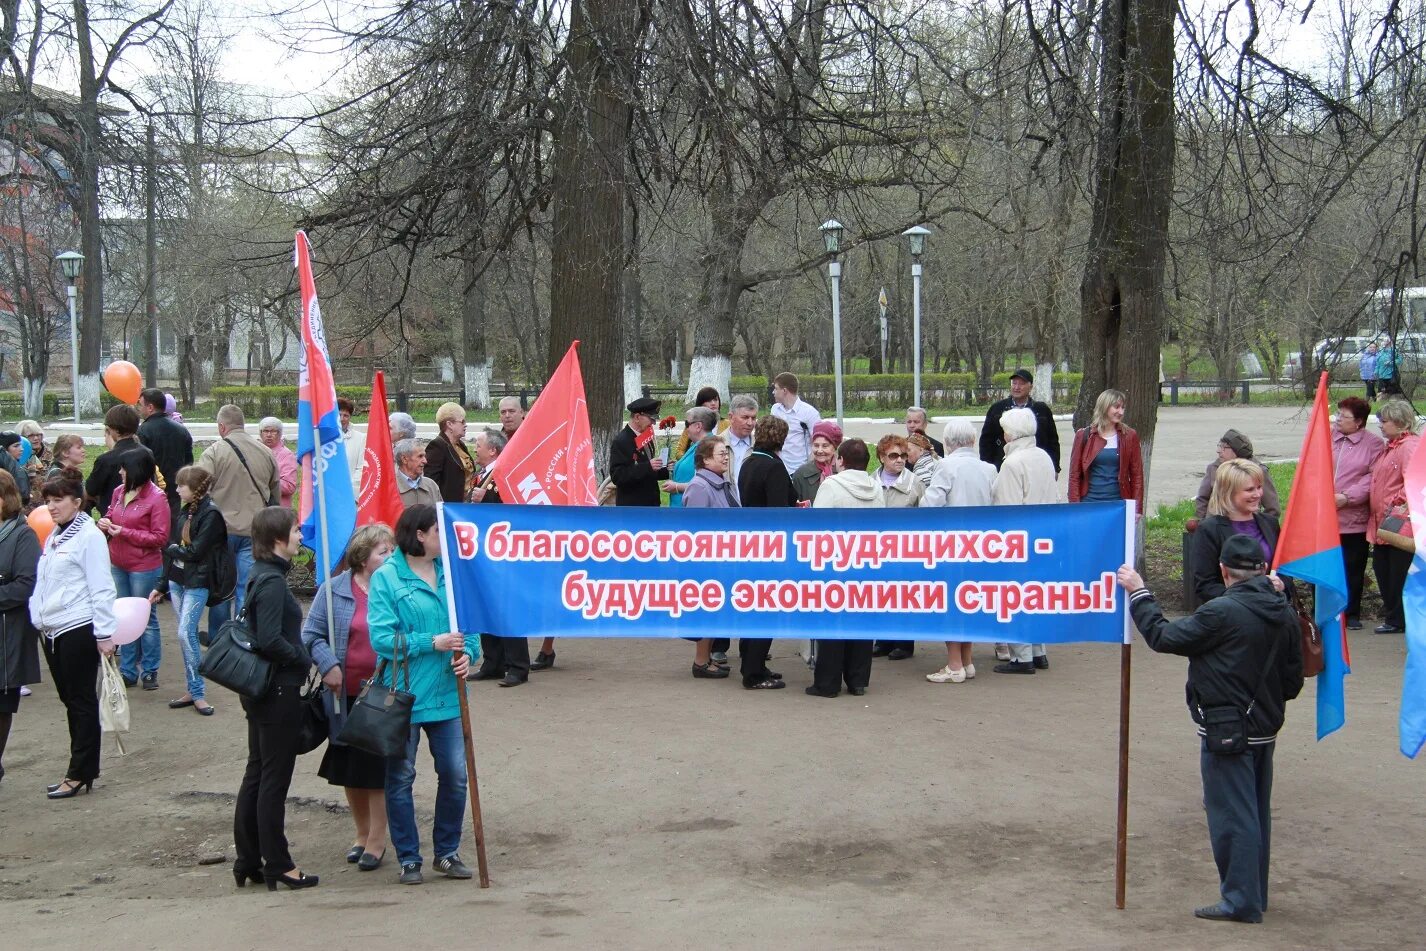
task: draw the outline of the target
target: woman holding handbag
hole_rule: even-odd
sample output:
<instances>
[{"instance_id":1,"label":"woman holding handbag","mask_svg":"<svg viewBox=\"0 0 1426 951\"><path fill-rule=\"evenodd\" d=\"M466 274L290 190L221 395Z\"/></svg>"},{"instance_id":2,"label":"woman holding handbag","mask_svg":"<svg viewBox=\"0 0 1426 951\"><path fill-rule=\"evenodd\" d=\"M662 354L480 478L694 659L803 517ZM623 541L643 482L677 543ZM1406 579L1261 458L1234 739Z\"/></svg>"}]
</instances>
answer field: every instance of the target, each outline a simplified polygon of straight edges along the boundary
<instances>
[{"instance_id":1,"label":"woman holding handbag","mask_svg":"<svg viewBox=\"0 0 1426 951\"><path fill-rule=\"evenodd\" d=\"M232 557L228 550L226 523L208 494L212 478L207 470L191 465L179 470L174 479L181 506L172 517L172 526L161 569L148 600L155 605L166 591L171 596L178 622L178 637L183 657L187 692L167 705L172 709L194 708L200 715L211 716L215 709L207 702L205 683L198 670L202 657L198 635L203 612L215 590L226 583L218 577Z\"/></svg>"},{"instance_id":2,"label":"woman holding handbag","mask_svg":"<svg viewBox=\"0 0 1426 951\"><path fill-rule=\"evenodd\" d=\"M238 888L250 881L266 884L271 892L280 883L293 890L317 886L319 877L304 874L291 858L285 833L285 802L298 752L301 692L312 662L301 641L302 610L288 587L286 575L301 544L296 512L273 505L254 514L251 529L254 562L240 619L244 621L254 652L272 663L272 676L268 692L254 699L244 696L241 701L248 723L248 760L235 805L234 832L236 855L233 871Z\"/></svg>"},{"instance_id":3,"label":"woman holding handbag","mask_svg":"<svg viewBox=\"0 0 1426 951\"><path fill-rule=\"evenodd\" d=\"M54 526L43 547L35 589L29 603L30 619L43 635L41 641L59 697L66 707L70 738L70 759L64 780L48 788L49 799L67 799L91 788L100 773L101 731L96 683L100 657L114 654L116 647L111 640L117 625L113 610L116 595L105 538L83 509L87 503L80 471L68 468L46 482L42 491Z\"/></svg>"},{"instance_id":4,"label":"woman holding handbag","mask_svg":"<svg viewBox=\"0 0 1426 951\"><path fill-rule=\"evenodd\" d=\"M40 548L36 535L23 517L24 503L14 480L8 473L0 471L0 780L4 777L3 756L13 717L18 710L22 687L40 679L38 636L29 618L28 603L35 588Z\"/></svg>"},{"instance_id":5,"label":"woman holding handbag","mask_svg":"<svg viewBox=\"0 0 1426 951\"><path fill-rule=\"evenodd\" d=\"M396 550L372 576L369 595L368 621L371 644L378 657L390 661L406 660L407 678L399 681L393 670L390 683L415 695L405 753L387 759L385 790L390 836L401 866L401 884L422 884L422 856L411 789L415 778L415 759L422 731L427 736L438 778L433 831L434 867L448 877L470 879L473 874L459 856L467 787L459 695L470 663L478 656L477 639L467 644L461 633L449 631L444 567L440 558L440 529L435 506L419 504L405 510L396 525Z\"/></svg>"},{"instance_id":6,"label":"woman holding handbag","mask_svg":"<svg viewBox=\"0 0 1426 951\"><path fill-rule=\"evenodd\" d=\"M1377 536L1383 521L1396 509L1398 514L1406 513L1404 473L1421 440L1415 432L1416 414L1411 404L1401 399L1388 399L1377 409L1377 418L1387 446L1373 465L1369 498L1369 516L1366 529L1367 539L1373 546L1372 562L1383 604L1383 622L1372 631L1378 634L1399 634L1405 631L1402 594L1406 577L1414 556L1412 551L1395 547Z\"/></svg>"},{"instance_id":7,"label":"woman holding handbag","mask_svg":"<svg viewBox=\"0 0 1426 951\"><path fill-rule=\"evenodd\" d=\"M343 787L356 828L355 842L345 857L362 871L376 870L384 859L387 822L385 796L386 760L356 747L335 742L343 720L332 697L343 696L342 712L350 709L364 681L374 676L377 660L370 641L368 602L372 575L386 560L396 547L393 532L384 525L372 524L358 529L349 541L344 558L346 570L319 587L302 632L303 642L318 667L327 690L324 695L328 718L329 742L317 774L332 784ZM332 608L330 624L327 605L329 588Z\"/></svg>"}]
</instances>

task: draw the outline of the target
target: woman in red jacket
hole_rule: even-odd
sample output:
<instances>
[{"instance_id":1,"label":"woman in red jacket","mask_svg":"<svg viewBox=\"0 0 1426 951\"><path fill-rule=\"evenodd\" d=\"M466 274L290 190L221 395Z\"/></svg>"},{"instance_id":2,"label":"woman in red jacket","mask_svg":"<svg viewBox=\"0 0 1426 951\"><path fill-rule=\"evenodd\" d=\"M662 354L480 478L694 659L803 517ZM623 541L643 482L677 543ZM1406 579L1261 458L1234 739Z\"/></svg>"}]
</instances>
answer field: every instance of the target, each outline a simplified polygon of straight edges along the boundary
<instances>
[{"instance_id":1,"label":"woman in red jacket","mask_svg":"<svg viewBox=\"0 0 1426 951\"><path fill-rule=\"evenodd\" d=\"M1144 484L1143 461L1139 439L1136 432L1122 423L1125 414L1126 394L1113 388L1102 392L1097 399L1091 425L1075 433L1069 473L1068 502L1135 500L1139 517L1144 516Z\"/></svg>"},{"instance_id":2,"label":"woman in red jacket","mask_svg":"<svg viewBox=\"0 0 1426 951\"><path fill-rule=\"evenodd\" d=\"M114 491L105 517L96 524L108 539L111 569L118 597L149 597L162 568L162 550L168 538L170 511L165 493L154 482L156 467L154 457L148 449L140 447L123 451L119 460L122 482ZM120 647L122 677L130 687L141 681L144 690L157 690L161 651L161 637L155 609L150 605L148 624L140 640Z\"/></svg>"}]
</instances>

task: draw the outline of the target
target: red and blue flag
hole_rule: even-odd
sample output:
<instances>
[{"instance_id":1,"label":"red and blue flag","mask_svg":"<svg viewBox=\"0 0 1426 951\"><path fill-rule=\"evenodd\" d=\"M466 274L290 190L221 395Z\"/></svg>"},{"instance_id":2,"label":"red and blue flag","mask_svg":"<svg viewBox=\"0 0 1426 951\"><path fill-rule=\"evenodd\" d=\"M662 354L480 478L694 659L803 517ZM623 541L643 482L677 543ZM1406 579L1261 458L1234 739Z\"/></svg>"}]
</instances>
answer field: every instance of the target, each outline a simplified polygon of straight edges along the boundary
<instances>
[{"instance_id":1,"label":"red and blue flag","mask_svg":"<svg viewBox=\"0 0 1426 951\"><path fill-rule=\"evenodd\" d=\"M1340 541L1335 500L1334 469L1327 374L1323 373L1319 383L1274 558L1274 568L1280 573L1315 585L1315 618L1322 635L1324 668L1317 679L1317 736L1320 740L1345 725L1344 677L1351 671L1343 613L1348 600L1345 566Z\"/></svg>"},{"instance_id":2,"label":"red and blue flag","mask_svg":"<svg viewBox=\"0 0 1426 951\"><path fill-rule=\"evenodd\" d=\"M301 324L302 344L300 349L297 454L303 470L299 510L302 540L316 555L318 581L328 578L355 530L357 511L336 399L334 378L312 272L309 241L303 231L296 232L295 259L301 297Z\"/></svg>"},{"instance_id":3,"label":"red and blue flag","mask_svg":"<svg viewBox=\"0 0 1426 951\"><path fill-rule=\"evenodd\" d=\"M1413 525L1413 537L1419 541L1403 590L1406 654L1399 721L1399 741L1402 754L1414 759L1426 744L1426 554L1421 540L1426 539L1426 453L1417 448L1408 464L1404 477L1406 498Z\"/></svg>"}]
</instances>

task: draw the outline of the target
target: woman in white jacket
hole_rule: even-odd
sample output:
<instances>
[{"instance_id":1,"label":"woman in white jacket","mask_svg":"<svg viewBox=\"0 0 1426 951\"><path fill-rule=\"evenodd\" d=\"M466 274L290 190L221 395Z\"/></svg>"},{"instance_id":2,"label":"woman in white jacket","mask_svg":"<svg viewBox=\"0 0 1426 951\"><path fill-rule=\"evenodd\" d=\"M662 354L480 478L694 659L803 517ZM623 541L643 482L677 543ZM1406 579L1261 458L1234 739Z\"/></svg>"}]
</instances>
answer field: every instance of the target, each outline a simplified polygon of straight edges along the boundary
<instances>
[{"instance_id":1,"label":"woman in white jacket","mask_svg":"<svg viewBox=\"0 0 1426 951\"><path fill-rule=\"evenodd\" d=\"M1056 475L1053 462L1047 453L1036 445L1037 419L1030 408L1011 408L1000 418L1005 440L1005 456L993 489L993 502L997 505L1054 504L1058 498ZM1044 644L1010 644L1010 660L996 665L994 671L1002 673L1034 674L1037 669L1048 669L1049 663Z\"/></svg>"},{"instance_id":2,"label":"woman in white jacket","mask_svg":"<svg viewBox=\"0 0 1426 951\"><path fill-rule=\"evenodd\" d=\"M100 771L101 732L96 684L100 655L111 655L116 648L111 639L117 627L113 609L116 596L107 542L93 521L84 511L84 490L80 472L66 468L46 481L41 493L55 525L43 547L29 608L32 621L41 633L41 641L59 697L66 706L72 756L62 782L49 786L49 799L72 798L81 790L90 791Z\"/></svg>"}]
</instances>

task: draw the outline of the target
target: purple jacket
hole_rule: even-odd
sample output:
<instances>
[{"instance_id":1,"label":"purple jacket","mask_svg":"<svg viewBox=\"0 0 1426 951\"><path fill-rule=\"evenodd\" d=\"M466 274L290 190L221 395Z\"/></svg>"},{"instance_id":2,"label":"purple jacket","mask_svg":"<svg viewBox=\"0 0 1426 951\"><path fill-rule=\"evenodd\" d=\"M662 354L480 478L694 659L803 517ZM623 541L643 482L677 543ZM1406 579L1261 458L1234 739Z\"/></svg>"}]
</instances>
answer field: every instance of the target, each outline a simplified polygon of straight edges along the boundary
<instances>
[{"instance_id":1,"label":"purple jacket","mask_svg":"<svg viewBox=\"0 0 1426 951\"><path fill-rule=\"evenodd\" d=\"M1347 497L1347 504L1338 510L1339 532L1345 534L1365 532L1369 521L1369 499L1372 480L1371 470L1384 451L1385 443L1381 437L1365 429L1346 435L1333 429L1334 491Z\"/></svg>"},{"instance_id":2,"label":"purple jacket","mask_svg":"<svg viewBox=\"0 0 1426 951\"><path fill-rule=\"evenodd\" d=\"M707 469L701 469L696 471L688 489L684 491L683 507L690 508L704 507L711 508L724 508L739 507L737 490L734 484Z\"/></svg>"}]
</instances>

